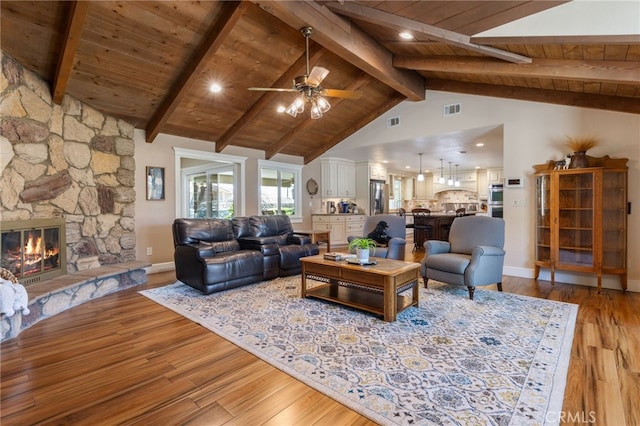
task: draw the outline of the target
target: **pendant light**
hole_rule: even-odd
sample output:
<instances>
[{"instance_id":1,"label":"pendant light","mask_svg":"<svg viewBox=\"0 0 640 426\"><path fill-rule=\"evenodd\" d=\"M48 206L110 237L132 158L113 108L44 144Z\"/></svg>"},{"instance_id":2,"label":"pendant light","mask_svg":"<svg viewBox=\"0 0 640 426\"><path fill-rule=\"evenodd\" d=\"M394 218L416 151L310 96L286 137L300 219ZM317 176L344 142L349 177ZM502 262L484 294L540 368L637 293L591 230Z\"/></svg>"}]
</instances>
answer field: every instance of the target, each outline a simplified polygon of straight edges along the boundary
<instances>
[{"instance_id":1,"label":"pendant light","mask_svg":"<svg viewBox=\"0 0 640 426\"><path fill-rule=\"evenodd\" d=\"M417 178L418 181L424 181L424 175L422 171L422 153L419 153L420 163L420 170L418 175Z\"/></svg>"},{"instance_id":2,"label":"pendant light","mask_svg":"<svg viewBox=\"0 0 640 426\"><path fill-rule=\"evenodd\" d=\"M440 162L441 160L441 164L440 171L441 169L441 174L438 180L439 185L440 184L444 184L445 183L445 179L443 175L443 160L441 157Z\"/></svg>"},{"instance_id":3,"label":"pendant light","mask_svg":"<svg viewBox=\"0 0 640 426\"><path fill-rule=\"evenodd\" d=\"M458 172L458 164L455 165L456 169L455 176L455 181L454 186L456 187L460 187L461 184L459 179Z\"/></svg>"},{"instance_id":4,"label":"pendant light","mask_svg":"<svg viewBox=\"0 0 640 426\"><path fill-rule=\"evenodd\" d=\"M451 166L452 162L449 162L450 169L450 173L449 178L447 183L449 186L453 186L454 183L452 175L452 170Z\"/></svg>"}]
</instances>

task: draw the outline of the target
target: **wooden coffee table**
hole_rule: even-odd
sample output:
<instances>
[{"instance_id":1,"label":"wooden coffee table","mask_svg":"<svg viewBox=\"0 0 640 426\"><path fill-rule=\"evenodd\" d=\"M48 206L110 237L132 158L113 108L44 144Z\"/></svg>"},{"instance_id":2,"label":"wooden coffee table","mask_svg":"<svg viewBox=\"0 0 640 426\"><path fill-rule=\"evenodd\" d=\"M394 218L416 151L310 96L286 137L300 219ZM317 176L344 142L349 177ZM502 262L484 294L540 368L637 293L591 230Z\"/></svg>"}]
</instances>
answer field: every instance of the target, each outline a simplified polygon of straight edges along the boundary
<instances>
[{"instance_id":1,"label":"wooden coffee table","mask_svg":"<svg viewBox=\"0 0 640 426\"><path fill-rule=\"evenodd\" d=\"M384 321L390 322L395 321L398 313L411 306L417 306L419 302L419 263L379 258L375 258L378 264L365 266L350 264L345 261L325 260L322 254L314 256L300 258L302 265L302 274L301 297L312 297L330 301L383 316ZM311 288L307 288L307 280L319 281L325 284ZM409 289L413 289L411 296L404 296L399 294Z\"/></svg>"}]
</instances>

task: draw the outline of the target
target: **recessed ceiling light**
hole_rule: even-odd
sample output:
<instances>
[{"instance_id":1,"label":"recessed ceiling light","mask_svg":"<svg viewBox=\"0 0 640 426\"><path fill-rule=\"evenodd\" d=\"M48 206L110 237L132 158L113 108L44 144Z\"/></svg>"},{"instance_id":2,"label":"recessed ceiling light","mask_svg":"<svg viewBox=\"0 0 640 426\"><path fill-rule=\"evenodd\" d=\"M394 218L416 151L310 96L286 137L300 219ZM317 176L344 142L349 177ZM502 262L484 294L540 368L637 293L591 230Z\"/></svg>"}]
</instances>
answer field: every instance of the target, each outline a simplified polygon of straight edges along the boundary
<instances>
[{"instance_id":1,"label":"recessed ceiling light","mask_svg":"<svg viewBox=\"0 0 640 426\"><path fill-rule=\"evenodd\" d=\"M475 169L480 169L480 166L475 166Z\"/></svg>"},{"instance_id":2,"label":"recessed ceiling light","mask_svg":"<svg viewBox=\"0 0 640 426\"><path fill-rule=\"evenodd\" d=\"M412 167L408 165L404 167L407 169L410 169Z\"/></svg>"},{"instance_id":3,"label":"recessed ceiling light","mask_svg":"<svg viewBox=\"0 0 640 426\"><path fill-rule=\"evenodd\" d=\"M222 88L218 83L212 83L209 88L209 90L213 93L217 93L221 92Z\"/></svg>"},{"instance_id":4,"label":"recessed ceiling light","mask_svg":"<svg viewBox=\"0 0 640 426\"><path fill-rule=\"evenodd\" d=\"M414 38L414 36L410 33L406 31L402 31L404 32L399 33L399 35L402 39L407 40L413 40Z\"/></svg>"},{"instance_id":5,"label":"recessed ceiling light","mask_svg":"<svg viewBox=\"0 0 640 426\"><path fill-rule=\"evenodd\" d=\"M385 164L389 163L388 162L388 160L383 160L382 162Z\"/></svg>"},{"instance_id":6,"label":"recessed ceiling light","mask_svg":"<svg viewBox=\"0 0 640 426\"><path fill-rule=\"evenodd\" d=\"M285 106L281 105L280 104L277 108L277 112L279 113L283 113L286 109Z\"/></svg>"},{"instance_id":7,"label":"recessed ceiling light","mask_svg":"<svg viewBox=\"0 0 640 426\"><path fill-rule=\"evenodd\" d=\"M477 143L476 146L479 147L483 147L484 145L484 143Z\"/></svg>"}]
</instances>

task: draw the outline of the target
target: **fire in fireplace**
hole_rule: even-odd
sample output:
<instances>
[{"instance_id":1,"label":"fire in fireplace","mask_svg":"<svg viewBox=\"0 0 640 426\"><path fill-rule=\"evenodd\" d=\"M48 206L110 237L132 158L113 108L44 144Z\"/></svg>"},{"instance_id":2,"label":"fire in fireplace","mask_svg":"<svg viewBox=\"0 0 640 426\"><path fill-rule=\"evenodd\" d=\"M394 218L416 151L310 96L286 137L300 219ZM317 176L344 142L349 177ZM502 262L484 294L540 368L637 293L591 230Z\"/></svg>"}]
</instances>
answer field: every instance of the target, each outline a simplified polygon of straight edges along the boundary
<instances>
[{"instance_id":1,"label":"fire in fireplace","mask_svg":"<svg viewBox=\"0 0 640 426\"><path fill-rule=\"evenodd\" d=\"M63 218L57 219L44 219L25 221L10 221L1 223L0 258L0 266L12 272L22 284L28 284L51 278L66 273L66 263L64 258L65 248L65 223Z\"/></svg>"}]
</instances>

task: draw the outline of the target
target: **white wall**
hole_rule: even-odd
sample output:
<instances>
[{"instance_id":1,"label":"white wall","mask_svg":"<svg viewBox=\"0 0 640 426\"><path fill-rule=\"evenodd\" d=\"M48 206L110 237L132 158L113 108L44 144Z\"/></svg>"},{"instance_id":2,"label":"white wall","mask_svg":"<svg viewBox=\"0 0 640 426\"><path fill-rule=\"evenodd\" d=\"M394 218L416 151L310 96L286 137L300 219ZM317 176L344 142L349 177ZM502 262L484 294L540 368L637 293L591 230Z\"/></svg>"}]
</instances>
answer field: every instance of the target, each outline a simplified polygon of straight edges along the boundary
<instances>
[{"instance_id":1,"label":"white wall","mask_svg":"<svg viewBox=\"0 0 640 426\"><path fill-rule=\"evenodd\" d=\"M533 216L534 194L533 165L564 157L563 139L567 136L595 136L602 139L602 145L588 152L592 156L629 157L629 201L633 203L632 214L628 216L629 228L628 244L629 248L628 265L629 290L640 291L640 216L640 116L636 115L538 103L429 91L424 102L404 102L377 119L338 145L336 149L380 144L480 127L504 125L504 172L507 177L521 176L525 178L525 187L521 189L507 189L505 193L506 248L505 274L526 277L533 277L534 220ZM136 226L138 258L156 263L173 261L173 246L170 226L175 216L174 159L173 146L191 149L214 151L210 142L160 135L153 144L145 144L143 132L136 131L136 190L139 195L136 205ZM264 152L232 147L224 149L224 153L249 157L247 163L246 214L257 213L257 159L263 158ZM146 165L165 167L167 175L167 199L163 202L145 200L144 173ZM311 227L310 213L321 208L319 195L310 200L305 190L303 194L304 223L295 226L299 229ZM595 276L560 273L555 275L558 281L595 285ZM320 182L319 158L303 168L303 182L312 177ZM463 103L463 114L454 116L442 117L443 105L457 102ZM398 128L386 129L386 118L401 115L403 126ZM278 155L273 160L302 164L302 160L297 157ZM620 289L618 278L606 277L603 286ZM514 207L512 202L516 200L525 200L525 207ZM154 256L145 256L146 249L153 246ZM549 279L549 273L543 270L540 279Z\"/></svg>"}]
</instances>

